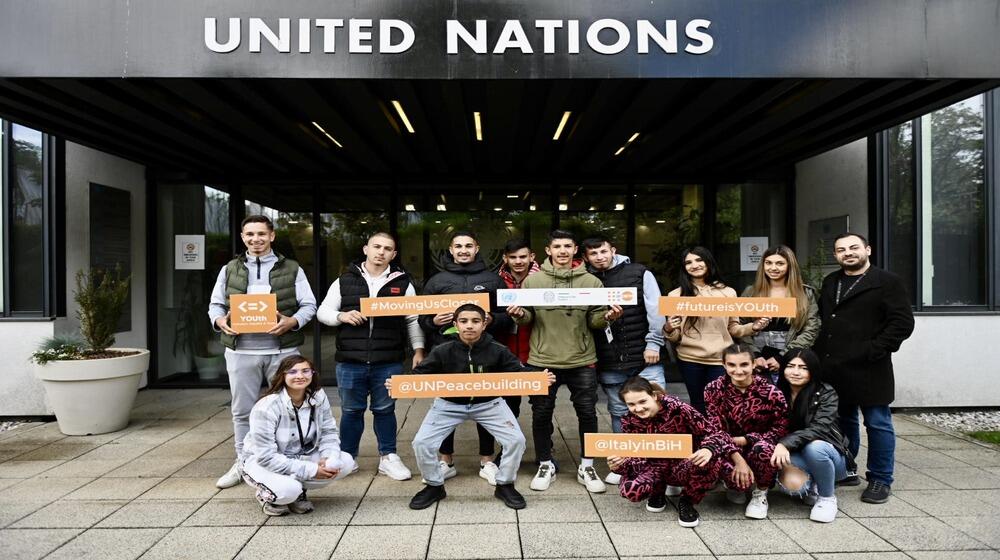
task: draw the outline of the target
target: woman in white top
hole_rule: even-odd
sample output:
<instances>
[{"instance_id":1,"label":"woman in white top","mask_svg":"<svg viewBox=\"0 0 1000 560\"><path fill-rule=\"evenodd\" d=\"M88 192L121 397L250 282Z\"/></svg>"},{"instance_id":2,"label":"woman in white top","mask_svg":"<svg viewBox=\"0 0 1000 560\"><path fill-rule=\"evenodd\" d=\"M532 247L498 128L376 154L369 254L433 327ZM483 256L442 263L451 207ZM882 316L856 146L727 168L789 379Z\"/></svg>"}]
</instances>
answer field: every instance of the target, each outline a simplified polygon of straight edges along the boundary
<instances>
[{"instance_id":1,"label":"woman in white top","mask_svg":"<svg viewBox=\"0 0 1000 560\"><path fill-rule=\"evenodd\" d=\"M313 510L313 504L306 498L306 490L323 487L350 474L357 467L350 454L341 451L339 436L327 396L321 387L319 375L309 360L300 355L292 355L282 360L267 390L254 406L250 415L250 430L244 441L245 461L242 468L244 481L256 489L256 496L265 514L276 517L290 512L307 513Z\"/></svg>"}]
</instances>

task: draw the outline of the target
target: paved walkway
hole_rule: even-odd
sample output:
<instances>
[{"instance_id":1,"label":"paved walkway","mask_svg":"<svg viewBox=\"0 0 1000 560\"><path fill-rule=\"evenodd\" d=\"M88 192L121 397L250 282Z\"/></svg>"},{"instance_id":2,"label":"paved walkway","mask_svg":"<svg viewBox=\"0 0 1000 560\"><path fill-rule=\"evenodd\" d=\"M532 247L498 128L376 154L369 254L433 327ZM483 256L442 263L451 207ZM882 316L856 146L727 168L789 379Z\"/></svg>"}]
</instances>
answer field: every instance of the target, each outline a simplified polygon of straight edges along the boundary
<instances>
[{"instance_id":1,"label":"paved walkway","mask_svg":"<svg viewBox=\"0 0 1000 560\"><path fill-rule=\"evenodd\" d=\"M53 423L32 423L0 435L0 553L2 560L29 558L105 559L218 558L358 559L493 558L759 557L763 558L1000 559L1000 452L897 416L897 480L892 501L882 506L859 502L860 488L838 488L841 514L834 524L822 525L808 521L808 507L774 494L768 521L746 520L740 507L728 505L720 492L712 493L700 507L703 523L694 530L679 527L673 507L661 514L647 513L642 504L630 504L612 491L590 496L571 474L560 475L550 490L540 495L527 489L533 451L529 448L519 484L529 506L518 513L503 507L476 473L477 463L474 427L462 426L457 443L459 476L447 483L448 499L422 512L407 509L408 499L420 488L419 479L399 483L373 474L378 457L370 431L363 439L361 472L310 496L317 505L314 514L269 518L263 515L246 485L219 492L213 482L233 462L227 392L219 390L154 390L141 392L128 430L92 437L64 437ZM399 402L401 454L408 466L415 466L410 443L429 401ZM556 415L560 426L556 459L571 466L571 450L577 449L575 418L564 389ZM602 430L610 431L606 415L601 416ZM521 426L531 417L526 404Z\"/></svg>"}]
</instances>

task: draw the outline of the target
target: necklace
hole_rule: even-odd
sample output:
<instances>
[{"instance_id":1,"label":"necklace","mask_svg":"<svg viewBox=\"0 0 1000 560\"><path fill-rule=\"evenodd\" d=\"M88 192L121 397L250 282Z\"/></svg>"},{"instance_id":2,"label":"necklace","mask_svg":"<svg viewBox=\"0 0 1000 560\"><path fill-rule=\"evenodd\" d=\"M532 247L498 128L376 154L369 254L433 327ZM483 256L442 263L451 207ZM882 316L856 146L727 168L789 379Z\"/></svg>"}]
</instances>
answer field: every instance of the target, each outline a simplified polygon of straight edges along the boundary
<instances>
[{"instance_id":1,"label":"necklace","mask_svg":"<svg viewBox=\"0 0 1000 560\"><path fill-rule=\"evenodd\" d=\"M835 304L838 305L843 297L846 297L859 283L867 274L868 270L863 273L841 294L842 284L842 278L838 280L837 284L837 288L835 300Z\"/></svg>"}]
</instances>

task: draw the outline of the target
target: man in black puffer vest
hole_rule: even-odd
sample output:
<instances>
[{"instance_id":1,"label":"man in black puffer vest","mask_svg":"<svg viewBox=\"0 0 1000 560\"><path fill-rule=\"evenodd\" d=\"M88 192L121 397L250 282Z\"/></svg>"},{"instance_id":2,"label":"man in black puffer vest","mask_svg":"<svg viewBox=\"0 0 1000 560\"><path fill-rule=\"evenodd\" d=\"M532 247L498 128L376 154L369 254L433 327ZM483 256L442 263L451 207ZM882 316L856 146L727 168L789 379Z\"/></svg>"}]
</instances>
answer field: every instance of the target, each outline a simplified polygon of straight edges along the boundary
<instances>
[{"instance_id":1,"label":"man in black puffer vest","mask_svg":"<svg viewBox=\"0 0 1000 560\"><path fill-rule=\"evenodd\" d=\"M365 317L360 306L360 298L412 296L416 294L409 275L392 262L397 254L395 240L390 234L380 232L371 236L363 249L365 260L353 263L331 286L317 313L317 319L324 324L339 327L336 339L336 372L342 411L340 425L342 450L357 458L364 425L364 416L370 395L375 432L381 458L377 471L395 480L408 480L412 475L397 453L395 403L384 386L386 379L402 372L407 338L414 351L413 367L424 358L424 338L416 315L401 317Z\"/></svg>"},{"instance_id":2,"label":"man in black puffer vest","mask_svg":"<svg viewBox=\"0 0 1000 560\"><path fill-rule=\"evenodd\" d=\"M662 332L664 321L658 310L660 290L655 278L645 266L631 262L628 257L617 254L615 245L607 238L602 236L583 240L584 257L588 264L588 271L602 281L604 287L635 287L638 292L637 305L622 306L623 314L619 320L612 323L603 331L594 333L599 380L608 400L608 411L611 417L613 432L621 433L621 420L629 411L619 395L619 390L629 377L638 375L663 387L665 383L664 369L660 359L660 350L664 343ZM618 484L620 476L611 472L605 480L610 484Z\"/></svg>"},{"instance_id":3,"label":"man in black puffer vest","mask_svg":"<svg viewBox=\"0 0 1000 560\"><path fill-rule=\"evenodd\" d=\"M467 231L456 231L452 236L449 246L449 254L445 258L445 268L428 280L424 287L423 295L475 293L488 292L493 311L487 314L487 330L490 334L507 333L511 330L512 322L505 312L496 310L496 290L507 287L499 274L487 268L479 253L480 247L475 234ZM442 313L434 315L421 315L420 320L430 348L449 340L446 332L453 327L453 313ZM477 425L481 463L480 476L493 486L499 469L493 459L495 441L488 431ZM458 474L453 464L454 438L453 434L445 439L439 450L442 456L440 466L445 478L450 478Z\"/></svg>"}]
</instances>

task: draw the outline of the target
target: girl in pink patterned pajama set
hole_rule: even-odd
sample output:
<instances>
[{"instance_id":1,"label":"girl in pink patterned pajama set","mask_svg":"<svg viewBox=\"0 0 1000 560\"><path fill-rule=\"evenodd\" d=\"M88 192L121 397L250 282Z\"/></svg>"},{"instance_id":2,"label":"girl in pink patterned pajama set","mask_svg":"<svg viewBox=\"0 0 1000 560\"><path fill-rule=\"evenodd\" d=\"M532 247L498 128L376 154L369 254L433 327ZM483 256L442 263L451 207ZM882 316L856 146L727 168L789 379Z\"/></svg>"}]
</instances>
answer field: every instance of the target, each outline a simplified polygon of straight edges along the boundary
<instances>
[{"instance_id":1,"label":"girl in pink patterned pajama set","mask_svg":"<svg viewBox=\"0 0 1000 560\"><path fill-rule=\"evenodd\" d=\"M666 506L665 492L669 486L682 488L678 505L679 523L685 527L696 527L700 518L694 507L714 485L719 478L724 458L735 449L727 435L714 429L713 425L692 406L664 393L663 389L641 377L635 376L626 381L619 392L630 412L622 418L622 432L640 434L692 434L696 452L687 459L671 459L608 457L608 466L622 477L619 487L621 495L631 501L647 500L647 511L662 512Z\"/></svg>"},{"instance_id":2,"label":"girl in pink patterned pajama set","mask_svg":"<svg viewBox=\"0 0 1000 560\"><path fill-rule=\"evenodd\" d=\"M725 457L721 474L728 488L727 496L733 503L745 503L747 490L753 490L745 511L747 518L766 519L768 510L767 491L774 483L779 469L769 463L775 446L788 432L787 404L783 394L763 376L754 374L752 349L747 344L733 344L724 351L723 364L728 375L711 382L705 390L706 415L716 428L728 433L736 450Z\"/></svg>"}]
</instances>

